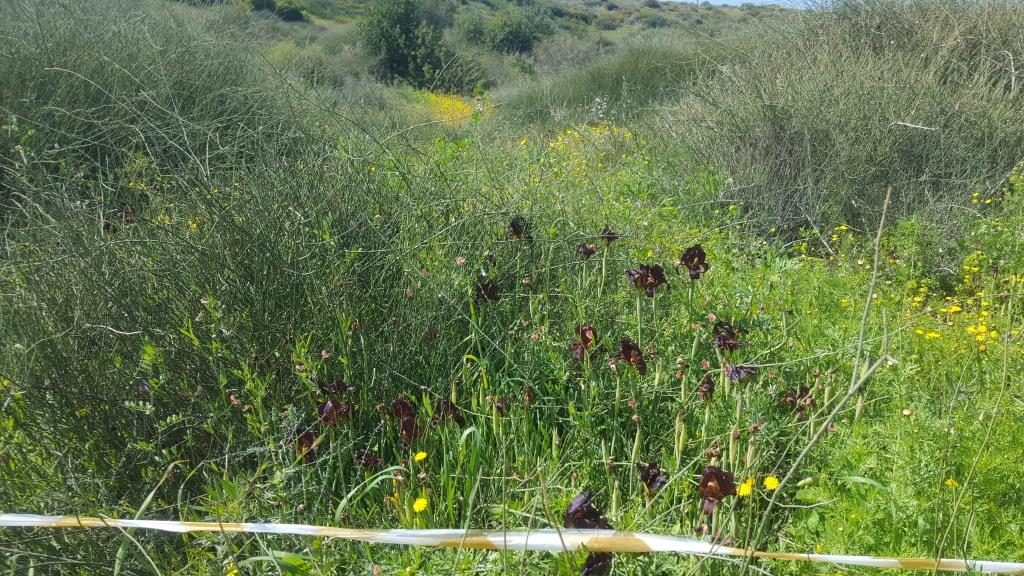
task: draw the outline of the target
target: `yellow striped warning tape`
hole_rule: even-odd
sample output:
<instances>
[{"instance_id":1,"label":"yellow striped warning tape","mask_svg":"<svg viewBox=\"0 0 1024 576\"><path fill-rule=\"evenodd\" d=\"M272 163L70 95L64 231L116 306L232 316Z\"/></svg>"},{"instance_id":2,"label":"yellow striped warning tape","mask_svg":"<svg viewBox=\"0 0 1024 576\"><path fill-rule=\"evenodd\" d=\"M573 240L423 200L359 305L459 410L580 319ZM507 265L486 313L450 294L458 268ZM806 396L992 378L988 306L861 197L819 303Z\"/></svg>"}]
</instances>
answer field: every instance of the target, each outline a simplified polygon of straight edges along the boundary
<instances>
[{"instance_id":1,"label":"yellow striped warning tape","mask_svg":"<svg viewBox=\"0 0 1024 576\"><path fill-rule=\"evenodd\" d=\"M690 538L610 530L548 529L525 531L491 531L448 529L360 529L281 523L251 523L193 522L18 514L0 514L0 527L21 528L97 528L144 529L180 533L194 532L255 533L318 536L379 544L496 550L561 552L585 549L592 552L633 553L660 552L702 556L743 557L814 562L865 567L1024 575L1024 562L1005 562L982 560L899 558L757 551L718 545Z\"/></svg>"}]
</instances>

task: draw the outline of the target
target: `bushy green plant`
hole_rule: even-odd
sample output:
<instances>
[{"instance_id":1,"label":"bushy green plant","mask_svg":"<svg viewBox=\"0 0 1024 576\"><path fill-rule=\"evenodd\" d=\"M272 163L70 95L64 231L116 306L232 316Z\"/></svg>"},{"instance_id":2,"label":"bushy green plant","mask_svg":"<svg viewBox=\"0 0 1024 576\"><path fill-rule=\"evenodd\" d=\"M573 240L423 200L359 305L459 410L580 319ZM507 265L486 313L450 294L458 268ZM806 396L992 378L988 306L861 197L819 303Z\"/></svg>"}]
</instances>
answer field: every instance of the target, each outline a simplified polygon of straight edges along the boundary
<instances>
[{"instance_id":1,"label":"bushy green plant","mask_svg":"<svg viewBox=\"0 0 1024 576\"><path fill-rule=\"evenodd\" d=\"M612 117L635 117L641 114L653 103L667 101L680 97L704 70L710 67L716 47L709 43L679 42L668 35L643 38L609 51L610 55L595 60L588 65L520 88L508 103L509 113L537 121L546 121L553 117L587 118L589 110L597 100L601 101Z\"/></svg>"},{"instance_id":2,"label":"bushy green plant","mask_svg":"<svg viewBox=\"0 0 1024 576\"><path fill-rule=\"evenodd\" d=\"M470 44L482 45L485 44L487 35L487 19L481 12L474 10L462 10L457 13L454 24L454 30L456 35L464 41Z\"/></svg>"},{"instance_id":3,"label":"bushy green plant","mask_svg":"<svg viewBox=\"0 0 1024 576\"><path fill-rule=\"evenodd\" d=\"M436 36L420 30L425 26L419 17L419 9L416 0L385 0L374 4L360 24L361 39L364 49L375 57L374 72L384 80L399 78L420 81L418 54L436 51L436 45L421 46L420 43L426 41L436 41Z\"/></svg>"},{"instance_id":4,"label":"bushy green plant","mask_svg":"<svg viewBox=\"0 0 1024 576\"><path fill-rule=\"evenodd\" d=\"M536 42L553 31L553 23L545 10L538 7L520 8L510 6L499 11L487 22L485 34L487 43L495 50L512 54L519 54L531 52Z\"/></svg>"},{"instance_id":5,"label":"bushy green plant","mask_svg":"<svg viewBox=\"0 0 1024 576\"><path fill-rule=\"evenodd\" d=\"M418 2L411 0L385 0L374 5L361 23L361 32L364 48L375 57L373 72L383 80L403 80L417 87L455 92L467 92L481 81L480 69L471 59L458 54L443 43L440 32L423 20Z\"/></svg>"},{"instance_id":6,"label":"bushy green plant","mask_svg":"<svg viewBox=\"0 0 1024 576\"><path fill-rule=\"evenodd\" d=\"M288 22L302 22L307 20L305 13L297 3L293 0L276 0L276 5L273 10L276 16L282 20Z\"/></svg>"},{"instance_id":7,"label":"bushy green plant","mask_svg":"<svg viewBox=\"0 0 1024 576\"><path fill-rule=\"evenodd\" d=\"M60 2L60 10L31 2L0 3L0 34L21 39L8 45L0 59L0 113L5 129L0 132L0 186L4 187L1 211L51 185L53 177L66 183L58 189L69 197L85 200L104 198L111 206L150 195L125 183L108 181L143 153L159 173L202 174L204 165L255 152L264 136L272 133L276 139L291 130L283 127L296 117L282 114L282 90L263 69L253 44L218 41L227 32L221 18L233 14L217 10L200 10L178 4L105 0L85 5L72 2ZM38 27L21 27L26 19L38 19Z\"/></svg>"},{"instance_id":8,"label":"bushy green plant","mask_svg":"<svg viewBox=\"0 0 1024 576\"><path fill-rule=\"evenodd\" d=\"M746 201L757 218L822 226L844 222L860 225L876 221L887 187L894 187L893 214L899 217L915 214L957 231L969 192L995 188L1024 149L1024 100L1011 63L1024 60L1024 5L994 0L979 2L836 2L830 10L809 12L740 43L742 58L721 64L717 74L698 87L666 120L665 126L691 145L695 153L733 173L738 197Z\"/></svg>"}]
</instances>

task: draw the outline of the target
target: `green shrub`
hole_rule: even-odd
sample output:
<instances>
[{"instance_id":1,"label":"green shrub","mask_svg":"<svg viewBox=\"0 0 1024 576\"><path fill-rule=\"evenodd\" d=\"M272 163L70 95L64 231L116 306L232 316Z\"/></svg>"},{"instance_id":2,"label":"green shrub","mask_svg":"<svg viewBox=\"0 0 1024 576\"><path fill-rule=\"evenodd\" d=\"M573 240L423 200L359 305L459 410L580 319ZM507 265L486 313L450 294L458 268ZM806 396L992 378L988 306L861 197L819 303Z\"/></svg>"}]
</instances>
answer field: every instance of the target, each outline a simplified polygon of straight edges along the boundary
<instances>
[{"instance_id":1,"label":"green shrub","mask_svg":"<svg viewBox=\"0 0 1024 576\"><path fill-rule=\"evenodd\" d=\"M397 78L408 79L412 81L419 80L416 70L418 68L417 53L426 50L435 50L436 46L420 46L419 43L429 36L419 31L423 24L419 17L418 3L413 0L385 0L374 4L360 24L361 39L365 50L375 58L374 71L377 76L386 80Z\"/></svg>"},{"instance_id":2,"label":"green shrub","mask_svg":"<svg viewBox=\"0 0 1024 576\"><path fill-rule=\"evenodd\" d=\"M420 19L432 28L439 30L443 30L452 26L460 9L460 4L455 0L420 0L419 9Z\"/></svg>"},{"instance_id":3,"label":"green shrub","mask_svg":"<svg viewBox=\"0 0 1024 576\"><path fill-rule=\"evenodd\" d=\"M554 74L550 77L522 88L511 97L506 110L511 114L534 121L545 122L553 119L598 120L592 110L596 102L603 107L606 115L615 118L637 118L652 104L680 97L694 81L700 71L710 66L713 47L692 42L681 42L669 36L648 36L619 48L611 55L597 60L577 70Z\"/></svg>"},{"instance_id":4,"label":"green shrub","mask_svg":"<svg viewBox=\"0 0 1024 576\"><path fill-rule=\"evenodd\" d=\"M291 116L283 114L281 90L261 66L254 45L222 42L224 31L220 18L229 12L200 10L172 3L137 2L132 0L100 0L86 5L70 1L42 4L30 2L0 2L0 36L20 39L6 45L0 61L0 123L6 125L0 136L0 213L58 181L65 183L53 189L82 200L104 197L112 205L149 195L111 177L118 177L143 154L157 173L191 174L202 178L212 163L231 162L256 152L265 136L288 134Z\"/></svg>"},{"instance_id":5,"label":"green shrub","mask_svg":"<svg viewBox=\"0 0 1024 576\"><path fill-rule=\"evenodd\" d=\"M458 54L443 43L440 32L422 19L419 4L413 0L384 0L374 5L361 23L360 30L364 47L374 58L373 73L384 81L403 80L417 87L454 92L466 92L482 81L480 67L470 59Z\"/></svg>"},{"instance_id":6,"label":"green shrub","mask_svg":"<svg viewBox=\"0 0 1024 576\"><path fill-rule=\"evenodd\" d=\"M274 10L275 15L282 20L288 22L302 22L307 20L306 16L303 10L296 4L295 0L276 0L276 6Z\"/></svg>"},{"instance_id":7,"label":"green shrub","mask_svg":"<svg viewBox=\"0 0 1024 576\"><path fill-rule=\"evenodd\" d=\"M485 44L487 39L487 20L484 15L478 11L472 10L461 10L456 16L454 24L455 34L464 41L470 44L479 45Z\"/></svg>"},{"instance_id":8,"label":"green shrub","mask_svg":"<svg viewBox=\"0 0 1024 576\"><path fill-rule=\"evenodd\" d=\"M719 67L719 71L665 118L664 125L700 157L733 175L735 187L725 194L745 202L753 217L791 225L809 224L819 227L842 222L870 228L877 220L886 188L895 189L891 215L896 218L916 214L955 232L971 192L996 188L1024 150L1024 99L1012 65L1024 60L1024 4L999 0L972 2L877 1L838 1L830 11L811 11L736 46L741 57Z\"/></svg>"},{"instance_id":9,"label":"green shrub","mask_svg":"<svg viewBox=\"0 0 1024 576\"><path fill-rule=\"evenodd\" d=\"M553 32L553 24L546 11L538 7L520 8L510 6L498 12L486 23L486 39L491 48L498 51L513 54L519 54L532 52L535 42Z\"/></svg>"}]
</instances>

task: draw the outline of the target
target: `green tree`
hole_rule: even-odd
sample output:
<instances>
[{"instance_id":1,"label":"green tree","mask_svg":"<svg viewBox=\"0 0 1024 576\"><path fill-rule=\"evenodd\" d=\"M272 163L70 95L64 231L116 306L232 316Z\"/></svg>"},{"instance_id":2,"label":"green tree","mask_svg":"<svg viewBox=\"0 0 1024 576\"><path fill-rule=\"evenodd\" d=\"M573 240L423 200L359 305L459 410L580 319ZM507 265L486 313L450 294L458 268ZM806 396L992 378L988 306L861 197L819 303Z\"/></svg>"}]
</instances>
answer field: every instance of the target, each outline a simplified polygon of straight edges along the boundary
<instances>
[{"instance_id":1,"label":"green tree","mask_svg":"<svg viewBox=\"0 0 1024 576\"><path fill-rule=\"evenodd\" d=\"M364 48L374 59L372 72L379 78L386 81L403 80L417 87L453 92L465 92L481 81L480 69L473 61L457 54L442 42L440 31L426 22L423 18L420 4L414 0L381 0L373 5L361 23L360 32Z\"/></svg>"},{"instance_id":2,"label":"green tree","mask_svg":"<svg viewBox=\"0 0 1024 576\"><path fill-rule=\"evenodd\" d=\"M535 7L523 8L509 7L498 12L488 24L487 29L487 41L494 50L512 54L522 54L531 52L536 42L553 31L553 24L546 10Z\"/></svg>"},{"instance_id":3,"label":"green tree","mask_svg":"<svg viewBox=\"0 0 1024 576\"><path fill-rule=\"evenodd\" d=\"M417 52L422 52L422 47L418 47L422 35L418 31L422 24L419 18L418 4L413 0L383 0L372 4L360 28L361 38L366 51L374 57L374 72L380 79L410 78L415 67L414 61L417 57Z\"/></svg>"},{"instance_id":4,"label":"green tree","mask_svg":"<svg viewBox=\"0 0 1024 576\"><path fill-rule=\"evenodd\" d=\"M290 22L300 22L306 20L306 16L302 9L296 4L295 0L276 0L276 6L274 10L276 16L282 20Z\"/></svg>"}]
</instances>

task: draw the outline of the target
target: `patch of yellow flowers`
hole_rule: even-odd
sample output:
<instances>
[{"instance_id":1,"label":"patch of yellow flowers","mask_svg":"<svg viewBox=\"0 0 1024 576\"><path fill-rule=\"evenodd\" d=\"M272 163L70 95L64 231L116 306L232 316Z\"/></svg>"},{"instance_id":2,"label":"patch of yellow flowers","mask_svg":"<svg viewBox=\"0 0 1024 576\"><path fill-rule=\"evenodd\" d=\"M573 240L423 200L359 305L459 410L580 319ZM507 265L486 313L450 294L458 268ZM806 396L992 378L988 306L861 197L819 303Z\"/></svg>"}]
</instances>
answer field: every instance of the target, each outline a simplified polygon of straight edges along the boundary
<instances>
[{"instance_id":1,"label":"patch of yellow flowers","mask_svg":"<svg viewBox=\"0 0 1024 576\"><path fill-rule=\"evenodd\" d=\"M747 477L744 482L737 486L736 493L738 497L749 497L753 492L755 484L755 478L751 477ZM764 478L762 482L762 487L767 491L771 492L777 490L780 485L780 479L772 474Z\"/></svg>"},{"instance_id":2,"label":"patch of yellow flowers","mask_svg":"<svg viewBox=\"0 0 1024 576\"><path fill-rule=\"evenodd\" d=\"M478 96L472 103L466 99L456 95L433 93L427 93L425 97L425 108L432 119L452 128L462 128L475 117L482 117L490 114L490 109L486 107L483 99Z\"/></svg>"}]
</instances>

